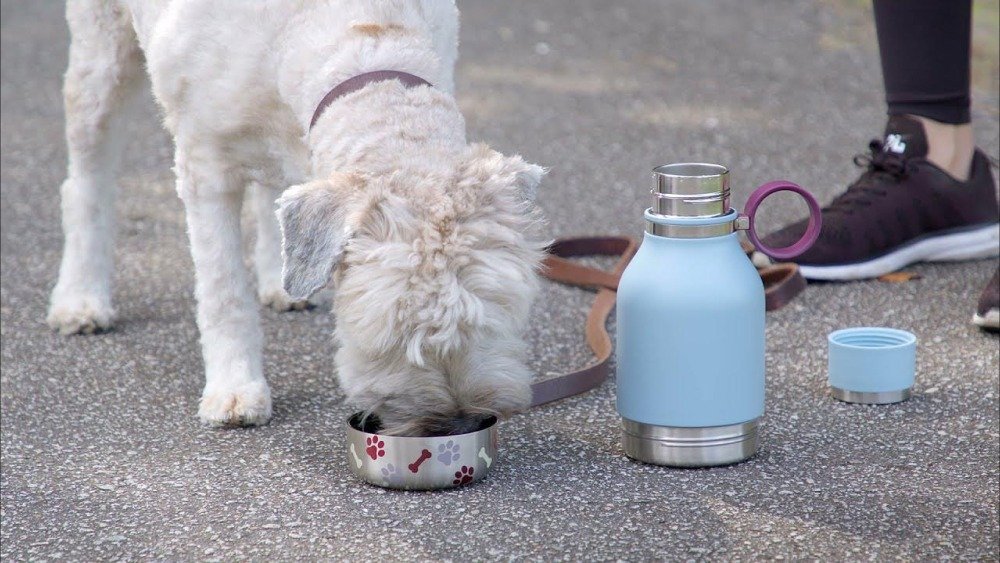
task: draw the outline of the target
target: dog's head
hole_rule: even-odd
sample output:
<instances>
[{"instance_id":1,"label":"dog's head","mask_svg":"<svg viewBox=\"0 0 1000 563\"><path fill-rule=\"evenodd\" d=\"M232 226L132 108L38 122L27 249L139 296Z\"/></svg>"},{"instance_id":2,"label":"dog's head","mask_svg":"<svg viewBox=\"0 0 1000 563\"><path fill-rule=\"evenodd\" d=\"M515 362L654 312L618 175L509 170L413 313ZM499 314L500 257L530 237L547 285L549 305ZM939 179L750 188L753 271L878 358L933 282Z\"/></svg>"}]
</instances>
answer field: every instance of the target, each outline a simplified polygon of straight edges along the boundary
<instances>
[{"instance_id":1,"label":"dog's head","mask_svg":"<svg viewBox=\"0 0 1000 563\"><path fill-rule=\"evenodd\" d=\"M284 285L292 299L304 299L334 279L335 299L338 377L349 399L381 418L387 434L437 434L470 430L485 416L504 415L528 406L530 374L524 364L526 351L522 335L538 284L536 275L544 244L535 238L539 221L533 198L544 170L517 157L506 157L482 145L472 145L449 167L433 167L434 172L374 176L340 175L288 189L279 200L279 219L283 229Z\"/></svg>"}]
</instances>

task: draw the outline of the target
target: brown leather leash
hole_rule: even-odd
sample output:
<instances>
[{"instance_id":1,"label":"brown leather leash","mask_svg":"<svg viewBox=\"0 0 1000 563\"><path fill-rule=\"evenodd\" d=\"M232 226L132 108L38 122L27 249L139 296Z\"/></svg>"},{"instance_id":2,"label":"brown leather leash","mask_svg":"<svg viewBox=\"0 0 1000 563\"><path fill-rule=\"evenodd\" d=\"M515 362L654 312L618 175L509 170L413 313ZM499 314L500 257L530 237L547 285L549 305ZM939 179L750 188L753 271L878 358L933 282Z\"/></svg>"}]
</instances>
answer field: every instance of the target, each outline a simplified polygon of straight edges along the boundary
<instances>
[{"instance_id":1,"label":"brown leather leash","mask_svg":"<svg viewBox=\"0 0 1000 563\"><path fill-rule=\"evenodd\" d=\"M595 357L595 362L580 369L532 384L532 406L537 406L580 394L595 388L606 380L610 371L610 359L613 349L612 342L606 328L606 322L616 303L616 293L620 277L638 248L638 243L630 237L584 237L558 239L549 248L543 263L542 276L564 284L598 289L584 328L586 340ZM794 263L778 263L758 269L765 287L766 310L771 311L780 308L789 302L805 288L806 282ZM618 260L609 272L573 262L570 258L583 256L617 256ZM749 255L754 249L744 244L744 249Z\"/></svg>"},{"instance_id":2,"label":"brown leather leash","mask_svg":"<svg viewBox=\"0 0 1000 563\"><path fill-rule=\"evenodd\" d=\"M532 384L532 407L583 393L598 386L606 380L610 370L609 364L613 346L606 328L606 322L615 305L617 287L619 279L638 247L636 240L626 237L561 238L551 245L544 261L542 275L549 279L571 285L597 288L597 293L587 319L585 327L586 340L596 359L593 363L581 369ZM572 262L569 258L589 255L618 256L618 260L609 272Z\"/></svg>"}]
</instances>

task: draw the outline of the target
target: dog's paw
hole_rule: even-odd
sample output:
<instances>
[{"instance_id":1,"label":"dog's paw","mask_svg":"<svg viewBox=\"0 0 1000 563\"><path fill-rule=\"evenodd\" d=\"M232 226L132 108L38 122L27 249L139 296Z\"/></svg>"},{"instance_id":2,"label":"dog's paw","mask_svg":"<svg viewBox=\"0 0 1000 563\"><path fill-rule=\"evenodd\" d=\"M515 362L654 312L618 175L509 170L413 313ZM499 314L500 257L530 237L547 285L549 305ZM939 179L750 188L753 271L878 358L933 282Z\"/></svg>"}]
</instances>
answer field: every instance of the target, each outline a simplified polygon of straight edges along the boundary
<instances>
[{"instance_id":1,"label":"dog's paw","mask_svg":"<svg viewBox=\"0 0 1000 563\"><path fill-rule=\"evenodd\" d=\"M76 295L68 296L54 295L47 316L47 322L50 327L64 335L77 334L89 334L110 329L115 319L115 312L107 299L83 295Z\"/></svg>"},{"instance_id":2,"label":"dog's paw","mask_svg":"<svg viewBox=\"0 0 1000 563\"><path fill-rule=\"evenodd\" d=\"M214 427L226 427L255 426L267 424L272 416L272 407L269 387L264 380L257 382L251 382L233 387L219 386L205 389L202 396L199 409L199 417L204 424Z\"/></svg>"},{"instance_id":3,"label":"dog's paw","mask_svg":"<svg viewBox=\"0 0 1000 563\"><path fill-rule=\"evenodd\" d=\"M259 297L261 304L268 307L277 312L284 312L294 310L304 310L312 307L311 303L307 300L303 300L297 301L290 298L283 288L279 288L261 291Z\"/></svg>"}]
</instances>

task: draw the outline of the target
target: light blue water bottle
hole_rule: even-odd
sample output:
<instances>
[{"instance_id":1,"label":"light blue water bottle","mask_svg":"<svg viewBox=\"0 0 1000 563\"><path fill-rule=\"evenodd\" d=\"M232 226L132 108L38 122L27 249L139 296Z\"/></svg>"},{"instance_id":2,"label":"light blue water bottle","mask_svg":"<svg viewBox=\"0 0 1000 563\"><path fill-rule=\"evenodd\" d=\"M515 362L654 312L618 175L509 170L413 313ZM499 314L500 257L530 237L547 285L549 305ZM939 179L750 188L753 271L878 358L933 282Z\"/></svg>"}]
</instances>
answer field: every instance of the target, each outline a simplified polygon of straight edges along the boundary
<instances>
[{"instance_id":1,"label":"light blue water bottle","mask_svg":"<svg viewBox=\"0 0 1000 563\"><path fill-rule=\"evenodd\" d=\"M654 205L645 211L646 229L641 247L621 277L617 297L617 407L623 419L623 446L627 455L643 462L674 466L706 466L731 464L751 457L759 449L758 424L764 410L765 358L765 296L760 276L739 244L737 230L747 229L749 238L765 253L781 260L800 254L816 240L820 225L819 206L805 190L790 182L772 182L757 189L749 199L744 215L730 208L729 171L715 164L681 163L654 168ZM759 202L772 193L785 190L797 192L810 206L810 226L799 242L785 249L763 248L753 230L753 216Z\"/></svg>"}]
</instances>

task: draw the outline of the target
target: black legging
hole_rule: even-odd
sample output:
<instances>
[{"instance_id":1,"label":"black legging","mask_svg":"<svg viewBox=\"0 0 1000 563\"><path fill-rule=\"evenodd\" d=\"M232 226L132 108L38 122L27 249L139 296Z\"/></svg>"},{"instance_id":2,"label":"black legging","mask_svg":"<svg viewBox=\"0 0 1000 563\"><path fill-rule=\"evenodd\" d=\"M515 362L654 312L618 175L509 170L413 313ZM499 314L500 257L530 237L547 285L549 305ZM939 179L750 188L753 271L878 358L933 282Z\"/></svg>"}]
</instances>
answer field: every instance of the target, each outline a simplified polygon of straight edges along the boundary
<instances>
[{"instance_id":1,"label":"black legging","mask_svg":"<svg viewBox=\"0 0 1000 563\"><path fill-rule=\"evenodd\" d=\"M884 82L889 115L912 114L951 124L962 124L970 122L970 72L971 0L873 0Z\"/></svg>"}]
</instances>

